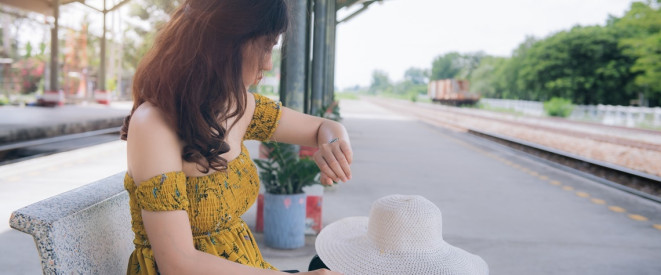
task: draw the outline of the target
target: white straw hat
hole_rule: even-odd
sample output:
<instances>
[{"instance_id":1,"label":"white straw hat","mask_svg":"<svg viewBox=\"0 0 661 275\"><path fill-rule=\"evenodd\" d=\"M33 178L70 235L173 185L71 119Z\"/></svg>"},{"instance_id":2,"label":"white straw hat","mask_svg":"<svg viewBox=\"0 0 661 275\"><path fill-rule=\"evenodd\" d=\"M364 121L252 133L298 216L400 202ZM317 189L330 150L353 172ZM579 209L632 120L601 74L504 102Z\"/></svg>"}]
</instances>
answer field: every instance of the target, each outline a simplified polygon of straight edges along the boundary
<instances>
[{"instance_id":1,"label":"white straw hat","mask_svg":"<svg viewBox=\"0 0 661 275\"><path fill-rule=\"evenodd\" d=\"M319 257L329 269L347 275L378 274L444 274L485 275L489 273L487 263L480 257L453 246L444 241L442 237L442 218L440 209L422 196L390 195L377 200L373 203L369 217L349 217L335 222L325 227L317 237L315 246Z\"/></svg>"}]
</instances>

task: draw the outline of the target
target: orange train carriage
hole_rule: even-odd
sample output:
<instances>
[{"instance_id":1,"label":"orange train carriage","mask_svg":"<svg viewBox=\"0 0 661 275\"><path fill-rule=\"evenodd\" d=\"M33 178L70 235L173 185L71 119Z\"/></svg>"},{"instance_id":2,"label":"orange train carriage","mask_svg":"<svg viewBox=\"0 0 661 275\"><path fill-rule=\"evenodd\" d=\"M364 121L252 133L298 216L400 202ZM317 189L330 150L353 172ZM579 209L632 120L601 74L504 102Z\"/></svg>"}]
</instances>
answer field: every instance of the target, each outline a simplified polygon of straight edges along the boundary
<instances>
[{"instance_id":1,"label":"orange train carriage","mask_svg":"<svg viewBox=\"0 0 661 275\"><path fill-rule=\"evenodd\" d=\"M451 79L444 79L440 80L434 80L429 82L428 89L428 94L432 101L452 105L459 105L474 104L478 102L480 98L479 94L469 92L469 81L465 80Z\"/></svg>"}]
</instances>

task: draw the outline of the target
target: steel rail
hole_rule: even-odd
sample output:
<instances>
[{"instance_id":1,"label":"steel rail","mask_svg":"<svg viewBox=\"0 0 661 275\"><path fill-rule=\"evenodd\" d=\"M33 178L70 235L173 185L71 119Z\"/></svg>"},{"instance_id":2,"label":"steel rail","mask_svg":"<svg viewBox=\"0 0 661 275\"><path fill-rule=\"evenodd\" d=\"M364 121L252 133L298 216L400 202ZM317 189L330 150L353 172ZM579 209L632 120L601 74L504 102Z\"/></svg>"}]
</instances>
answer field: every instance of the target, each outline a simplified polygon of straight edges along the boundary
<instances>
[{"instance_id":1,"label":"steel rail","mask_svg":"<svg viewBox=\"0 0 661 275\"><path fill-rule=\"evenodd\" d=\"M586 158L566 152L545 146L510 137L505 136L473 129L468 129L468 133L524 152L541 159L591 175L599 179L598 182L643 198L659 203L661 203L661 197L657 196L661 193L661 177L612 164Z\"/></svg>"}]
</instances>

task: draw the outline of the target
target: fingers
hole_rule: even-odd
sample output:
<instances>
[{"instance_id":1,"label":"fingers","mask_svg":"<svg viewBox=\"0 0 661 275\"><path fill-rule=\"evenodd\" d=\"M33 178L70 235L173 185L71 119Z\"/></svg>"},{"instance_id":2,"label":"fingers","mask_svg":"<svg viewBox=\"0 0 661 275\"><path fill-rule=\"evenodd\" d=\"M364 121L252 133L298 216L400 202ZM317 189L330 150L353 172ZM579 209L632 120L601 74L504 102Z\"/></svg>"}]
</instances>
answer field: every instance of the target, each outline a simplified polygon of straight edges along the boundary
<instances>
[{"instance_id":1,"label":"fingers","mask_svg":"<svg viewBox=\"0 0 661 275\"><path fill-rule=\"evenodd\" d=\"M345 156L341 150L339 146L338 146L333 149L333 154L336 160L339 167L342 171L342 174L344 174L344 180L345 182L349 180L350 180L351 176L350 163ZM337 171L336 174L338 174Z\"/></svg>"},{"instance_id":2,"label":"fingers","mask_svg":"<svg viewBox=\"0 0 661 275\"><path fill-rule=\"evenodd\" d=\"M351 164L353 160L353 153L350 145L346 142L341 142L339 148L340 146L341 151L349 164Z\"/></svg>"},{"instance_id":3,"label":"fingers","mask_svg":"<svg viewBox=\"0 0 661 275\"><path fill-rule=\"evenodd\" d=\"M320 182L324 185L332 186L333 184L333 179L332 179L324 173L323 172L321 173Z\"/></svg>"},{"instance_id":4,"label":"fingers","mask_svg":"<svg viewBox=\"0 0 661 275\"><path fill-rule=\"evenodd\" d=\"M313 158L319 167L322 173L327 174L325 175L337 182L341 181L346 182L351 178L350 162L352 157L352 153L349 145L346 142L340 141L339 142L322 145L319 150L314 156Z\"/></svg>"},{"instance_id":5,"label":"fingers","mask_svg":"<svg viewBox=\"0 0 661 275\"><path fill-rule=\"evenodd\" d=\"M327 162L320 152L321 151L320 149L313 157L313 158L320 170L322 174L323 175L327 176L329 178L333 181L339 182L340 180L331 167Z\"/></svg>"}]
</instances>

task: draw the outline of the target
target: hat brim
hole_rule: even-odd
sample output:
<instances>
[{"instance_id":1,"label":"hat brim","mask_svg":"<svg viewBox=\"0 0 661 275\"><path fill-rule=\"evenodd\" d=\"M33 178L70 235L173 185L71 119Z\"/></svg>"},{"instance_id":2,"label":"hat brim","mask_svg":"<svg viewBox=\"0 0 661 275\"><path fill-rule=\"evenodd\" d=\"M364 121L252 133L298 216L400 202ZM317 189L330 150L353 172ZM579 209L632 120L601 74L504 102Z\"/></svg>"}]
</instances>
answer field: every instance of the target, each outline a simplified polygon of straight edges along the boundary
<instances>
[{"instance_id":1,"label":"hat brim","mask_svg":"<svg viewBox=\"0 0 661 275\"><path fill-rule=\"evenodd\" d=\"M434 251L399 253L393 253L381 251L368 239L367 234L368 217L348 217L333 223L325 227L317 237L315 245L317 253L326 266L330 269L347 275L376 274L488 274L487 264L479 257L444 242L439 248Z\"/></svg>"}]
</instances>

